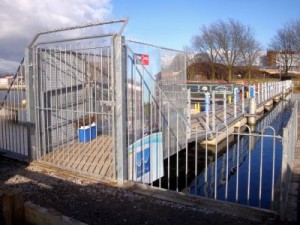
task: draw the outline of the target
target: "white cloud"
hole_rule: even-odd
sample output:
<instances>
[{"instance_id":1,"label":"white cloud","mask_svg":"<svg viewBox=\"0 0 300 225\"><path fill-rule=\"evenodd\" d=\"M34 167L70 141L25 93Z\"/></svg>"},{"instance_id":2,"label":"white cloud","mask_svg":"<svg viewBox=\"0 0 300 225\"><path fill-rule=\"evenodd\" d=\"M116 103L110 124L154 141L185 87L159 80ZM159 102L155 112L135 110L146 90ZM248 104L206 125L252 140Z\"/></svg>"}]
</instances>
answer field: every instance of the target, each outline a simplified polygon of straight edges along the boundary
<instances>
[{"instance_id":1,"label":"white cloud","mask_svg":"<svg viewBox=\"0 0 300 225\"><path fill-rule=\"evenodd\" d=\"M51 28L55 28L63 26L69 26L77 23L81 23L87 21L91 21L105 18L110 16L112 9L110 0L32 0L0 0L0 25L1 29L0 36L0 58L10 61L20 62L24 54L24 50L37 32L46 30ZM0 70L3 70L3 62L1 61L0 66Z\"/></svg>"},{"instance_id":2,"label":"white cloud","mask_svg":"<svg viewBox=\"0 0 300 225\"><path fill-rule=\"evenodd\" d=\"M2 59L0 57L0 74L3 73L12 73L16 72L19 65L19 62L13 61Z\"/></svg>"}]
</instances>

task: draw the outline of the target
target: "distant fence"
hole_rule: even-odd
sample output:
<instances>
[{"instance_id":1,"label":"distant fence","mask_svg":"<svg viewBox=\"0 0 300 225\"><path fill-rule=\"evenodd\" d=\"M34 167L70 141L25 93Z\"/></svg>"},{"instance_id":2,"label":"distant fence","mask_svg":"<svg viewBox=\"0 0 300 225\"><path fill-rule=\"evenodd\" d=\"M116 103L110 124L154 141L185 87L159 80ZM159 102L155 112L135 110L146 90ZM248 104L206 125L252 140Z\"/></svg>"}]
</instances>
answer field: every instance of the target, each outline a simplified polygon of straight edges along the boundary
<instances>
[{"instance_id":1,"label":"distant fence","mask_svg":"<svg viewBox=\"0 0 300 225\"><path fill-rule=\"evenodd\" d=\"M24 60L22 60L17 72L9 86L6 86L4 90L0 90L0 151L5 154L27 161L32 160L34 156L33 156L31 143L34 138L34 126L30 123L27 120L26 92L24 88L24 84L20 81L24 79L25 75L25 69Z\"/></svg>"}]
</instances>

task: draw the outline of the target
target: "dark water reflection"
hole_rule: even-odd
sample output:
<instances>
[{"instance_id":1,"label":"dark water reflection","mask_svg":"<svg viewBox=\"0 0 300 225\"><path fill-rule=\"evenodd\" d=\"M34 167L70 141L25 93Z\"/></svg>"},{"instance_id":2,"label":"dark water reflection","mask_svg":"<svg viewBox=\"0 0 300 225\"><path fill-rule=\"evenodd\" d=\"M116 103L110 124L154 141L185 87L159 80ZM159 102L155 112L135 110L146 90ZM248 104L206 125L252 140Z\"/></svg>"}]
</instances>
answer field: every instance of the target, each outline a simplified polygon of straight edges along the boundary
<instances>
[{"instance_id":1,"label":"dark water reflection","mask_svg":"<svg viewBox=\"0 0 300 225\"><path fill-rule=\"evenodd\" d=\"M160 181L154 182L154 186L159 186L173 190L177 190L194 195L216 198L220 200L226 200L225 196L227 195L227 201L236 202L243 204L248 204L255 207L270 208L272 184L273 156L274 158L274 167L275 177L274 182L276 186L281 170L282 148L282 142L281 138L263 137L263 147L261 149L262 137L245 136L241 135L239 141L236 135L230 135L229 151L226 150L226 141L220 144L217 155L214 154L215 151L214 146L207 154L207 171L205 169L205 149L198 143L196 152L195 144L190 144L188 149L183 150L178 153L178 165L177 162L177 154L173 155L169 160L164 160L165 175ZM286 124L291 114L291 110L288 102L284 101L277 104L272 111L266 113L257 124L253 131L259 135L264 127L271 126L275 129L275 136L282 136L282 129ZM262 175L261 180L261 201L259 201L260 171ZM264 135L273 135L272 129L266 129ZM247 200L248 182L249 184L249 201ZM226 180L228 180L228 190L226 195ZM249 158L251 158L250 167L250 176L248 176L249 172ZM215 194L215 180L217 185L216 188L216 197ZM204 181L207 172L207 183ZM262 168L259 166L262 159ZM249 152L249 139L251 144ZM170 164L170 170L168 170L168 164ZM276 147L273 149L274 141ZM238 189L237 186L237 179L238 181ZM237 170L239 174L237 177ZM243 132L248 133L248 131Z\"/></svg>"}]
</instances>

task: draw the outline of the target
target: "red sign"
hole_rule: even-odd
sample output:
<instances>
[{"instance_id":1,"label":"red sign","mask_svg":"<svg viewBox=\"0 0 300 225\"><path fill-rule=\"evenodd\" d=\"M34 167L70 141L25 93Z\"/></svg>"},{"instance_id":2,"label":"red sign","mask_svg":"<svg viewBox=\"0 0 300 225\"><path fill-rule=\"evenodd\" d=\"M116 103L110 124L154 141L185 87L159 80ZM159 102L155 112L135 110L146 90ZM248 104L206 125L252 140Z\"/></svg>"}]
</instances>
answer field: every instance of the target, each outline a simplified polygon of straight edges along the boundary
<instances>
[{"instance_id":1,"label":"red sign","mask_svg":"<svg viewBox=\"0 0 300 225\"><path fill-rule=\"evenodd\" d=\"M144 65L149 65L149 55L143 54L141 56L141 64Z\"/></svg>"},{"instance_id":2,"label":"red sign","mask_svg":"<svg viewBox=\"0 0 300 225\"><path fill-rule=\"evenodd\" d=\"M145 54L135 54L135 63L138 64L145 65L149 65L149 55Z\"/></svg>"}]
</instances>

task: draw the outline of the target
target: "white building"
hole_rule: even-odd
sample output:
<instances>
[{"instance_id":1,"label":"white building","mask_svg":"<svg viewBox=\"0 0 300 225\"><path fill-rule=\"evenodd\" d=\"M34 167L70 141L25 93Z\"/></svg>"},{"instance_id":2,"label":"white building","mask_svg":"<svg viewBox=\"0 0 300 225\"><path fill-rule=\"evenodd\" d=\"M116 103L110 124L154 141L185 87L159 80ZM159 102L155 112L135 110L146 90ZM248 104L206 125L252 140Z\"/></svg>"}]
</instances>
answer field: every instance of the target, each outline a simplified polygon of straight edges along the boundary
<instances>
[{"instance_id":1,"label":"white building","mask_svg":"<svg viewBox=\"0 0 300 225\"><path fill-rule=\"evenodd\" d=\"M13 81L14 77L12 76L5 76L7 77L0 78L0 88L8 88L11 84Z\"/></svg>"}]
</instances>

